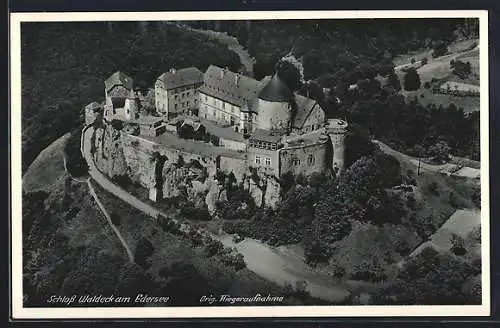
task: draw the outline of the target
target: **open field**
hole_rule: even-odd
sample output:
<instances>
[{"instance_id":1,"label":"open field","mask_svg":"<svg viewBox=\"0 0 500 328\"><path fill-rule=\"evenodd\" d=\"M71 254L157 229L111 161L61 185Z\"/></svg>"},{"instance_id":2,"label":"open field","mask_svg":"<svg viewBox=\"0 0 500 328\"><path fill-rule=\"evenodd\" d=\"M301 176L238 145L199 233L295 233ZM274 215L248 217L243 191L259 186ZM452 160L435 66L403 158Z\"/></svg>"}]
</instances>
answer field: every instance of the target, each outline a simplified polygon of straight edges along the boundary
<instances>
[{"instance_id":1,"label":"open field","mask_svg":"<svg viewBox=\"0 0 500 328\"><path fill-rule=\"evenodd\" d=\"M419 90L411 91L402 91L402 93L405 97L407 101L412 100L416 97L421 104L425 106L429 104L434 104L438 106L442 105L444 108L452 103L459 108L463 108L464 112L468 113L480 110L480 97L464 97L447 94L433 93L431 89L420 88Z\"/></svg>"},{"instance_id":2,"label":"open field","mask_svg":"<svg viewBox=\"0 0 500 328\"><path fill-rule=\"evenodd\" d=\"M434 103L437 105L447 106L452 103L459 107L463 108L465 112L471 112L480 110L479 97L465 97L446 94L433 93L431 89L424 89L424 83L429 82L433 79L443 80L447 81L474 85L479 86L479 48L463 51L479 40L465 40L448 46L450 54L436 58L431 57L432 50L428 50L422 51L413 55L400 56L394 60L396 66L395 71L403 86L405 73L404 68L413 66L417 68L421 83L421 87L419 90L409 91L402 90L401 92L407 100L416 98L424 105ZM463 80L451 72L450 60L459 60L471 63L471 74ZM424 58L428 58L428 63L423 65L419 62ZM416 62L412 66L409 62L411 58L415 58Z\"/></svg>"},{"instance_id":3,"label":"open field","mask_svg":"<svg viewBox=\"0 0 500 328\"><path fill-rule=\"evenodd\" d=\"M415 59L415 61L419 61L425 58L431 59L433 50L431 49L421 49L421 50L402 55L397 56L393 61L394 65L397 66L404 65L410 63L411 59ZM459 52L469 48L475 43L477 43L480 41L477 39L467 39L469 40L464 40L452 43L448 47L449 52L452 53Z\"/></svg>"}]
</instances>

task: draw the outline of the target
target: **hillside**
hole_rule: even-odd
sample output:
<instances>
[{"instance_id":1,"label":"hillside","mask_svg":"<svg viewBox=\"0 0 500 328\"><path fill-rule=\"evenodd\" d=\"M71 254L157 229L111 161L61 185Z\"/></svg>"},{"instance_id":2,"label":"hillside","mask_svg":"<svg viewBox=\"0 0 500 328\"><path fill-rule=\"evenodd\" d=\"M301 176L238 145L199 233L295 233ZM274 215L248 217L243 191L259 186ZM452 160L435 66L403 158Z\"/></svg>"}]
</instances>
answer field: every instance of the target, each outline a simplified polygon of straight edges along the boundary
<instances>
[{"instance_id":1,"label":"hillside","mask_svg":"<svg viewBox=\"0 0 500 328\"><path fill-rule=\"evenodd\" d=\"M210 64L229 67L233 70L238 70L240 65L238 56L226 47L198 33L186 31L171 25L151 23L143 25L131 22L124 22L109 24L104 22L80 23L50 23L23 23L21 30L22 46L21 52L22 60L22 165L24 173L38 154L53 141L77 126L83 121L81 108L92 101L99 101L104 98L103 81L116 70L122 70L134 78L136 86L143 88L153 85L157 76L173 67L195 66L203 70Z\"/></svg>"},{"instance_id":2,"label":"hillside","mask_svg":"<svg viewBox=\"0 0 500 328\"><path fill-rule=\"evenodd\" d=\"M63 147L69 137L69 133L56 140L41 152L31 164L23 176L22 180L23 186L23 190L27 192L38 190L50 191L51 187L60 179L64 177Z\"/></svg>"}]
</instances>

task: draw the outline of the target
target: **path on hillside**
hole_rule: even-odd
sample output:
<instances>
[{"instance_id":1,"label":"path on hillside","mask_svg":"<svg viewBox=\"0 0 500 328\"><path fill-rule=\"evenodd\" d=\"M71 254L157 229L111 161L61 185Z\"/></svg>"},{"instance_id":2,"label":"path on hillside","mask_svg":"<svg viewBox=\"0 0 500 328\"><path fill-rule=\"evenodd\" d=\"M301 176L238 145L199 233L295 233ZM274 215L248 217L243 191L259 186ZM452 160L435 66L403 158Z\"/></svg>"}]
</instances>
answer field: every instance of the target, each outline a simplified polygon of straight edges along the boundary
<instances>
[{"instance_id":1,"label":"path on hillside","mask_svg":"<svg viewBox=\"0 0 500 328\"><path fill-rule=\"evenodd\" d=\"M91 183L90 178L88 178L87 181L88 186L91 194L100 209L102 213L105 217L108 224L116 234L122 245L125 249L131 263L134 263L134 256L129 246L126 241L121 234L117 227L112 223L110 215L107 211L102 203L98 197L97 193L96 192Z\"/></svg>"},{"instance_id":2,"label":"path on hillside","mask_svg":"<svg viewBox=\"0 0 500 328\"><path fill-rule=\"evenodd\" d=\"M63 153L63 163L65 171L71 178L74 181L78 183L86 183L89 189L89 191L94 200L97 204L101 212L105 217L107 222L118 238L119 239L127 254L131 263L134 263L134 256L129 246L126 241L121 234L119 230L113 223L109 214L100 200L91 183L91 178L89 177L83 180L77 179L68 171L67 166L67 162L66 158Z\"/></svg>"},{"instance_id":3,"label":"path on hillside","mask_svg":"<svg viewBox=\"0 0 500 328\"><path fill-rule=\"evenodd\" d=\"M297 260L257 240L249 239L237 244L232 241L232 235L227 235L221 236L215 235L211 235L223 243L226 247L236 247L244 257L248 269L265 279L273 282L281 286L288 282L294 285L298 281L305 281L307 284L307 290L311 296L322 299L334 302L338 302L343 300L348 296L350 292L348 288L342 285L334 285L330 279L321 279L313 276L303 263L300 265ZM103 188L132 206L154 218L158 218L158 216L168 216L150 205L145 203L113 183L97 169L93 160L90 150L91 137L94 130L92 126L88 126L83 130L82 139L82 152L88 164L90 176Z\"/></svg>"},{"instance_id":4,"label":"path on hillside","mask_svg":"<svg viewBox=\"0 0 500 328\"><path fill-rule=\"evenodd\" d=\"M478 44L477 46L472 49L468 49L470 50L456 52L442 56L434 58L428 58L428 62L426 65L438 64L441 65L455 59L459 56L462 56L473 52L480 48ZM421 64L421 60L417 60L414 64L408 63L399 65L394 67L395 71Z\"/></svg>"},{"instance_id":5,"label":"path on hillside","mask_svg":"<svg viewBox=\"0 0 500 328\"><path fill-rule=\"evenodd\" d=\"M416 169L419 164L419 159L405 154L393 149L386 144L380 141L376 140L371 140L378 145L383 152L392 156L401 161L404 161L412 164ZM450 170L456 169L458 165L456 164L448 163L439 165L435 165L427 163L420 161L420 172L433 172L438 173L449 174ZM469 178L476 178L480 176L480 171L481 170L465 166L463 168L451 174L451 175L464 177Z\"/></svg>"},{"instance_id":6,"label":"path on hillside","mask_svg":"<svg viewBox=\"0 0 500 328\"><path fill-rule=\"evenodd\" d=\"M253 67L255 63L255 60L244 47L244 46L240 44L237 38L226 33L219 32L210 30L197 29L184 24L176 23L178 27L190 30L190 31L202 34L218 41L228 47L228 49L234 52L239 56L241 64L245 67L246 72L246 76L253 77Z\"/></svg>"}]
</instances>

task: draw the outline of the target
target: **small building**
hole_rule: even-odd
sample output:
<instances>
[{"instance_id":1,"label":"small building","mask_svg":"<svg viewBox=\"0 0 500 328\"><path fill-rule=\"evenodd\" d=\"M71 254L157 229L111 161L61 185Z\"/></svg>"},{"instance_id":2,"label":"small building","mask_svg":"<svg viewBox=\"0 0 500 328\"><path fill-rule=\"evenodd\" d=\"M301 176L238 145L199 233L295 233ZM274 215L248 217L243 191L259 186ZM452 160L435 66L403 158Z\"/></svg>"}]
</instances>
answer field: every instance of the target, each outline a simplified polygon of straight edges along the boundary
<instances>
[{"instance_id":1,"label":"small building","mask_svg":"<svg viewBox=\"0 0 500 328\"><path fill-rule=\"evenodd\" d=\"M198 90L203 84L203 74L197 67L190 67L177 70L173 68L169 71L160 75L155 83L155 104L157 112L169 118L175 117L181 114L187 114L198 108Z\"/></svg>"},{"instance_id":2,"label":"small building","mask_svg":"<svg viewBox=\"0 0 500 328\"><path fill-rule=\"evenodd\" d=\"M138 125L140 130L140 135L147 136L158 136L166 132L166 126L163 120L164 119L160 117L150 116L142 116L133 122Z\"/></svg>"},{"instance_id":3,"label":"small building","mask_svg":"<svg viewBox=\"0 0 500 328\"><path fill-rule=\"evenodd\" d=\"M96 102L92 102L85 107L85 124L88 125L94 123L94 122L100 113L101 115L103 111L103 107L100 104Z\"/></svg>"},{"instance_id":4,"label":"small building","mask_svg":"<svg viewBox=\"0 0 500 328\"><path fill-rule=\"evenodd\" d=\"M117 71L105 80L105 91L106 107L106 111L105 115L123 114L123 110L127 98L133 90L133 79L121 71Z\"/></svg>"},{"instance_id":5,"label":"small building","mask_svg":"<svg viewBox=\"0 0 500 328\"><path fill-rule=\"evenodd\" d=\"M253 167L266 168L278 175L279 171L279 153L276 151L284 146L281 141L282 137L279 135L272 135L268 130L257 129L250 137L248 141L248 146L247 150L248 154L248 166Z\"/></svg>"}]
</instances>

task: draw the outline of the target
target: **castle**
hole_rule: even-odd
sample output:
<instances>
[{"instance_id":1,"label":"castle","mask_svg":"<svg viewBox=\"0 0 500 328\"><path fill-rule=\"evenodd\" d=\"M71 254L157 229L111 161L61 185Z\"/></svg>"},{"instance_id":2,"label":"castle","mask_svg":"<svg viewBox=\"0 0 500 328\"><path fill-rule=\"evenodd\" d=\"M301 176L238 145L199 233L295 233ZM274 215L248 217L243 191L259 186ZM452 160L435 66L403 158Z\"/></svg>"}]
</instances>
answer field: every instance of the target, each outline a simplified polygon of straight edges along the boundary
<instances>
[{"instance_id":1,"label":"castle","mask_svg":"<svg viewBox=\"0 0 500 328\"><path fill-rule=\"evenodd\" d=\"M94 102L85 108L86 123L90 125L101 112L107 121L118 120L124 123L124 131L128 138L146 148L153 144L155 150L167 152L174 150L181 154L212 160L218 164L217 168L226 170L257 169L278 178L288 173L308 176L313 173L332 171L337 175L344 166L344 140L348 124L341 119L327 119L324 111L317 101L292 91L276 73L259 81L217 66L211 65L204 73L194 67L171 70L160 75L155 83L154 94L155 115L141 115L141 98L133 88L133 79L121 72L116 72L105 81L105 104L101 106ZM203 136L195 140L189 140L182 137L180 131L188 127L194 133ZM150 198L156 200L157 191L151 190ZM219 163L232 163L225 166Z\"/></svg>"}]
</instances>

